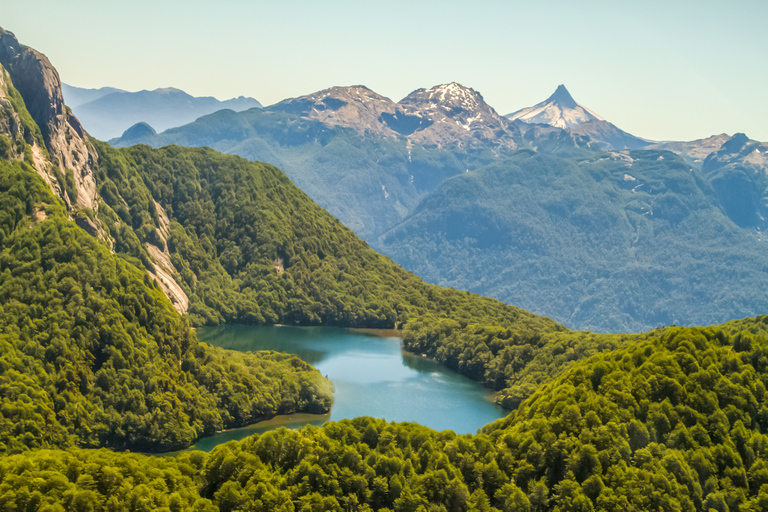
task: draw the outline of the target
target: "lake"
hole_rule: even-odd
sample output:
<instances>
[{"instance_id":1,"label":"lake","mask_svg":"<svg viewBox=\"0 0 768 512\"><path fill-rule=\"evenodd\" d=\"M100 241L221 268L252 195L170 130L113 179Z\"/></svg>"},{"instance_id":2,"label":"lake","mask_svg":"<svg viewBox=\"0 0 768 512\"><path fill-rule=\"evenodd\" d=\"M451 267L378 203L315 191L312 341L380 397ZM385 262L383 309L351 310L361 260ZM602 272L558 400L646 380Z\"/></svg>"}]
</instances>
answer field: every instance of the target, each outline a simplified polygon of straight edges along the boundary
<instances>
[{"instance_id":1,"label":"lake","mask_svg":"<svg viewBox=\"0 0 768 512\"><path fill-rule=\"evenodd\" d=\"M273 350L295 354L332 380L335 386L334 403L330 413L322 416L301 414L279 417L247 427L226 431L199 441L192 449L209 450L218 444L282 426L291 428L362 416L370 416L387 420L416 422L437 430L452 430L458 433L474 433L482 426L509 413L490 401L490 390L426 358L402 351L400 338L356 330L325 327L309 327L224 325L197 329L198 339L216 346L239 351Z\"/></svg>"}]
</instances>

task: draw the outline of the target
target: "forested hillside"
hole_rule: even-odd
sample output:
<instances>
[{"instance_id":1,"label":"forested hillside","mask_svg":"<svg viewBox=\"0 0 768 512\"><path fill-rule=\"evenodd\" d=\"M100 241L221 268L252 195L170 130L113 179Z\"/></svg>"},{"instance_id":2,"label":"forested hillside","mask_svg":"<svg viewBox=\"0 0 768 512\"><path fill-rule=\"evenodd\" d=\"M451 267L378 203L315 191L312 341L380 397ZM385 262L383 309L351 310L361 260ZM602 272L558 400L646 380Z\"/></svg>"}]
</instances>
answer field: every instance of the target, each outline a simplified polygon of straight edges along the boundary
<instances>
[{"instance_id":1,"label":"forested hillside","mask_svg":"<svg viewBox=\"0 0 768 512\"><path fill-rule=\"evenodd\" d=\"M556 323L491 299L429 285L375 252L333 217L316 205L275 167L205 150L173 146L157 149L141 146L117 150L99 142L100 168L97 180L101 196L107 206L100 209L100 221L115 240L116 251L152 267L149 252L153 245L168 250L182 288L189 297L189 318L196 324L213 324L223 322L314 324L390 328L403 325L408 319L427 312L461 321L479 321L486 318L526 333L564 329ZM167 241L163 241L162 225L158 205L169 220Z\"/></svg>"},{"instance_id":2,"label":"forested hillside","mask_svg":"<svg viewBox=\"0 0 768 512\"><path fill-rule=\"evenodd\" d=\"M0 394L4 400L0 414L0 451L12 453L36 447L99 446L161 451L188 446L199 437L229 427L247 424L283 412L329 410L332 399L331 384L298 358L276 353L242 354L216 349L201 343L148 276L108 251L102 244L66 218L64 208L27 163L0 161L0 248L0 341L4 347L0 355Z\"/></svg>"},{"instance_id":3,"label":"forested hillside","mask_svg":"<svg viewBox=\"0 0 768 512\"><path fill-rule=\"evenodd\" d=\"M43 55L17 44L12 35L0 29L0 220L0 436L0 453L13 453L40 447L97 446L159 451L188 447L195 439L225 428L252 423L279 413L328 411L332 401L332 384L299 358L276 353L242 354L216 349L198 342L187 321L176 312L155 281L133 261L112 253L94 215L99 204L93 194L91 171L98 166L77 121L62 107L59 77ZM12 77L27 87L22 93L15 88ZM77 171L63 166L76 165Z\"/></svg>"},{"instance_id":4,"label":"forested hillside","mask_svg":"<svg viewBox=\"0 0 768 512\"><path fill-rule=\"evenodd\" d=\"M768 298L764 292L768 285L768 249L755 234L737 227L720 207L714 191L701 173L670 152L657 151L581 154L570 158L526 152L463 175L450 178L424 200L403 223L380 238L375 247L431 283L482 293L552 318L568 326L604 332L639 332L663 325L703 325L768 311Z\"/></svg>"},{"instance_id":5,"label":"forested hillside","mask_svg":"<svg viewBox=\"0 0 768 512\"><path fill-rule=\"evenodd\" d=\"M81 509L125 505L157 510L242 510L539 511L762 511L768 506L768 438L762 433L767 426L765 353L768 348L766 317L703 328L667 328L632 346L585 360L540 390L518 410L473 436L433 431L419 425L361 418L293 431L282 429L217 447L212 453L190 452L174 458L156 458L99 451L33 452L0 460L0 499L19 508L58 503Z\"/></svg>"}]
</instances>

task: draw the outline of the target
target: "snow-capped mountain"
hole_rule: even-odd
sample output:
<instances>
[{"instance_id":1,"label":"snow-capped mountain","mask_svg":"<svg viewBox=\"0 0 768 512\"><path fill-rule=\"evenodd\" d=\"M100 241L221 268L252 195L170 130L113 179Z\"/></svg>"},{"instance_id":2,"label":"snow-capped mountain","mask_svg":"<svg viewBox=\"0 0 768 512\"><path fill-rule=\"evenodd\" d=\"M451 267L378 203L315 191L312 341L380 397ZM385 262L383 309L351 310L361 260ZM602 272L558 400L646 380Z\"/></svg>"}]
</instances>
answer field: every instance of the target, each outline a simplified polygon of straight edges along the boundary
<instances>
[{"instance_id":1,"label":"snow-capped mountain","mask_svg":"<svg viewBox=\"0 0 768 512\"><path fill-rule=\"evenodd\" d=\"M266 109L285 112L317 120L331 126L340 126L354 129L361 134L367 132L383 136L406 137L410 142L419 144L452 145L465 148L483 146L516 148L520 137L519 132L511 122L500 115L486 103L478 92L456 83L449 83L430 88L416 90L397 103L363 86L334 87L296 98L287 99Z\"/></svg>"},{"instance_id":2,"label":"snow-capped mountain","mask_svg":"<svg viewBox=\"0 0 768 512\"><path fill-rule=\"evenodd\" d=\"M415 131L410 137L414 142L431 144L451 142L466 147L473 147L486 144L507 147L516 147L520 135L518 130L506 119L500 115L485 102L481 94L472 89L454 82L425 89L419 89L411 93L398 103L398 108L407 116L417 116L426 120L422 129Z\"/></svg>"},{"instance_id":3,"label":"snow-capped mountain","mask_svg":"<svg viewBox=\"0 0 768 512\"><path fill-rule=\"evenodd\" d=\"M639 138L620 129L597 114L576 102L567 90L564 85L559 85L554 93L546 100L531 107L525 108L506 116L520 127L522 131L526 131L522 123L534 125L546 125L565 130L575 136L587 137L591 144L605 150L638 149L647 146L650 142Z\"/></svg>"},{"instance_id":4,"label":"snow-capped mountain","mask_svg":"<svg viewBox=\"0 0 768 512\"><path fill-rule=\"evenodd\" d=\"M519 120L527 123L546 124L565 129L572 128L588 121L597 120L603 121L604 119L590 110L578 104L569 93L565 86L561 84L551 96L546 100L531 107L521 109L505 116L511 120Z\"/></svg>"}]
</instances>

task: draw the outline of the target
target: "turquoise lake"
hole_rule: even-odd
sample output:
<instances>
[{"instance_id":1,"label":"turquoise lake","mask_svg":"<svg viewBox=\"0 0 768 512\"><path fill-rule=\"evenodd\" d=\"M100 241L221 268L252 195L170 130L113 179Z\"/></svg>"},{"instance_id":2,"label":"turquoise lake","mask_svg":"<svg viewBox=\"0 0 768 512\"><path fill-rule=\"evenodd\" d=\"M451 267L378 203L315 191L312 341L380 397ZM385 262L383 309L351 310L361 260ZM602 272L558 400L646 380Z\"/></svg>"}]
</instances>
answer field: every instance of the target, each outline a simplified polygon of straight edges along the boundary
<instances>
[{"instance_id":1,"label":"turquoise lake","mask_svg":"<svg viewBox=\"0 0 768 512\"><path fill-rule=\"evenodd\" d=\"M295 354L331 379L335 385L334 403L330 414L319 416L302 414L278 417L252 426L226 431L199 441L192 449L209 450L218 444L282 426L291 428L361 416L370 416L387 420L416 422L437 430L452 430L458 433L473 433L486 424L509 413L492 403L488 389L426 358L402 351L400 337L384 336L356 330L324 327L309 327L225 325L197 330L198 338L215 346L241 351L273 350Z\"/></svg>"}]
</instances>

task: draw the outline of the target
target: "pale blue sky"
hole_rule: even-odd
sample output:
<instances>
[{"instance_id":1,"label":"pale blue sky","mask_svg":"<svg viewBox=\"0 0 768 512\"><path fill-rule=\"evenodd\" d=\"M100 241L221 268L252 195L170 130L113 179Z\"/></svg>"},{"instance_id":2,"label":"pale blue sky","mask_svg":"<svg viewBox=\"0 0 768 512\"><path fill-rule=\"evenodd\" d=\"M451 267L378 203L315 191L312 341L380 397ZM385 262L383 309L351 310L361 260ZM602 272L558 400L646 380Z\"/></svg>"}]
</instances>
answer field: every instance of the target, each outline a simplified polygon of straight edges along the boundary
<instances>
[{"instance_id":1,"label":"pale blue sky","mask_svg":"<svg viewBox=\"0 0 768 512\"><path fill-rule=\"evenodd\" d=\"M636 136L660 140L689 140L717 133L743 131L753 139L768 141L768 104L765 94L768 77L768 1L556 1L393 1L383 2L337 1L139 0L126 1L98 0L0 0L0 26L15 33L22 43L46 53L68 84L84 87L112 86L130 90L175 86L195 95L211 95L223 99L240 95L252 96L266 105L336 85L362 84L396 101L418 88L454 81L478 90L499 113L505 114L545 99L563 82L577 101Z\"/></svg>"}]
</instances>

